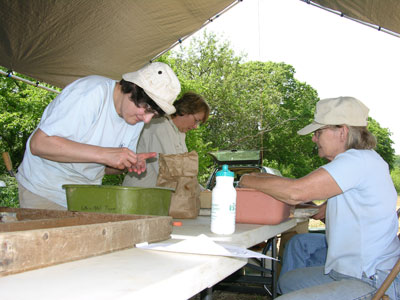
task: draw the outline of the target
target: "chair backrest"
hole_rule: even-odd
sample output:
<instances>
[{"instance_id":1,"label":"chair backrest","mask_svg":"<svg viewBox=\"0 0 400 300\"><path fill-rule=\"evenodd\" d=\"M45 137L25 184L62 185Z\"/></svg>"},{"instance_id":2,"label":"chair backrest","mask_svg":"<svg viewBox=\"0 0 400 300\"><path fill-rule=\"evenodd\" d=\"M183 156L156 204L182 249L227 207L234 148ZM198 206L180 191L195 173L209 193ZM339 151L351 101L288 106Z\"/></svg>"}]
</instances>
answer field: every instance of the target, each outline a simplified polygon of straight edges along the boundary
<instances>
[{"instance_id":1,"label":"chair backrest","mask_svg":"<svg viewBox=\"0 0 400 300\"><path fill-rule=\"evenodd\" d=\"M400 270L400 257L397 262L385 280L377 291L372 300L377 300L381 299L385 296L384 294L398 274L399 274Z\"/></svg>"},{"instance_id":2,"label":"chair backrest","mask_svg":"<svg viewBox=\"0 0 400 300\"><path fill-rule=\"evenodd\" d=\"M384 294L389 287L400 271L400 257L397 262L385 280L377 291L372 300L387 299ZM397 211L397 215L400 220L400 207ZM398 233L398 236L400 240L400 233Z\"/></svg>"}]
</instances>

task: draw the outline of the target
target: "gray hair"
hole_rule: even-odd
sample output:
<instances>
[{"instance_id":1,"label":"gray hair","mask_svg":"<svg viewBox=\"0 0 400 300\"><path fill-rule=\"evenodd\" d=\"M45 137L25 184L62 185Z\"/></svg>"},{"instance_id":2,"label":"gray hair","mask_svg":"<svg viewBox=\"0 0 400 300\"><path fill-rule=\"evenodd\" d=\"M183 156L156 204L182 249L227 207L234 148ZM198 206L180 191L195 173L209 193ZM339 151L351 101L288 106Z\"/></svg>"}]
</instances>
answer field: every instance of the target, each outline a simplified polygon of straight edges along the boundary
<instances>
[{"instance_id":1,"label":"gray hair","mask_svg":"<svg viewBox=\"0 0 400 300\"><path fill-rule=\"evenodd\" d=\"M349 129L346 146L347 149L362 149L367 150L374 149L376 146L377 142L375 137L372 133L368 131L367 127L363 126L359 127L360 126L348 126L346 125Z\"/></svg>"}]
</instances>

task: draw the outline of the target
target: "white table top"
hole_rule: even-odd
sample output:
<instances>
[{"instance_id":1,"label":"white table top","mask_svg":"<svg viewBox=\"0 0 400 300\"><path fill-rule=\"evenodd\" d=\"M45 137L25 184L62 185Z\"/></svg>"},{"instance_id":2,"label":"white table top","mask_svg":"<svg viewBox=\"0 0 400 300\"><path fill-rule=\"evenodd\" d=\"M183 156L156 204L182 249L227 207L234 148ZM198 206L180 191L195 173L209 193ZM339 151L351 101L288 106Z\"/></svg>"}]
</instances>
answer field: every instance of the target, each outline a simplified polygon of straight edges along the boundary
<instances>
[{"instance_id":1,"label":"white table top","mask_svg":"<svg viewBox=\"0 0 400 300\"><path fill-rule=\"evenodd\" d=\"M0 277L0 294L2 299L83 299L87 300L94 299L99 300L108 299L188 299L206 288L214 285L245 265L247 261L242 259L217 256L170 253L132 248L127 250L117 251L112 253L17 274ZM184 224L180 227L174 227L172 239L180 239L205 234L215 240L222 241L248 248L272 237L295 226L296 220L290 220L274 226L262 225L237 224L235 234L228 236L213 235L210 231L210 217L200 217L194 220L181 220Z\"/></svg>"},{"instance_id":2,"label":"white table top","mask_svg":"<svg viewBox=\"0 0 400 300\"><path fill-rule=\"evenodd\" d=\"M266 225L244 224L236 224L235 233L231 235L219 235L215 234L210 231L210 216L199 216L197 219L177 220L183 223L181 227L174 227L171 238L176 239L183 239L204 234L211 238L213 241L222 242L248 248L258 244L287 230L295 226L296 224L296 220L292 219L277 225Z\"/></svg>"}]
</instances>

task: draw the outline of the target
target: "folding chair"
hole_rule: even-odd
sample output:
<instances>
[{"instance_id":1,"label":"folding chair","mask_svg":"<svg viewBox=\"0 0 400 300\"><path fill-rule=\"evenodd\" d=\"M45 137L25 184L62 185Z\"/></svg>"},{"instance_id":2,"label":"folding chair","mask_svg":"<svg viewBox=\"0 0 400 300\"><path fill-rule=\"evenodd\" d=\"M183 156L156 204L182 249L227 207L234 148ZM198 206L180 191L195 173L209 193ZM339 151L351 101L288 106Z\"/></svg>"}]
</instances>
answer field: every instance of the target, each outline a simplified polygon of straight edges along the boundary
<instances>
[{"instance_id":1,"label":"folding chair","mask_svg":"<svg viewBox=\"0 0 400 300\"><path fill-rule=\"evenodd\" d=\"M397 262L385 280L377 291L372 300L380 300L380 299L384 300L388 300L389 298L388 296L384 294L398 274L399 274L400 270L400 257ZM400 219L400 207L397 211L397 215ZM400 233L398 236L400 240Z\"/></svg>"},{"instance_id":2,"label":"folding chair","mask_svg":"<svg viewBox=\"0 0 400 300\"><path fill-rule=\"evenodd\" d=\"M399 273L400 269L400 257L397 262L385 280L377 291L372 300L381 300L379 299L385 300L389 300L389 298L388 296L384 294L389 287L392 283L393 281Z\"/></svg>"}]
</instances>

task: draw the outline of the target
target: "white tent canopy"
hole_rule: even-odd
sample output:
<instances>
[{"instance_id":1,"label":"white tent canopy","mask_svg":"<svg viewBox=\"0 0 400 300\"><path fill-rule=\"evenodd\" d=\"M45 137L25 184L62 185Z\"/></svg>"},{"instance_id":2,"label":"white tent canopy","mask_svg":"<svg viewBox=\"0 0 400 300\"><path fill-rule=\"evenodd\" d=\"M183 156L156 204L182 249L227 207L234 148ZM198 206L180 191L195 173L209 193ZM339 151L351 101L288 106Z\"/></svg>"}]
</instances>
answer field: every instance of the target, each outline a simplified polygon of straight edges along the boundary
<instances>
[{"instance_id":1,"label":"white tent canopy","mask_svg":"<svg viewBox=\"0 0 400 300\"><path fill-rule=\"evenodd\" d=\"M122 74L139 69L160 53L181 39L197 31L210 19L228 7L242 1L224 0L0 0L0 65L11 70L24 74L36 79L59 87L63 87L78 78L92 74L100 75L119 80ZM312 2L340 12L347 16L367 22L400 34L400 0L316 0Z\"/></svg>"}]
</instances>

